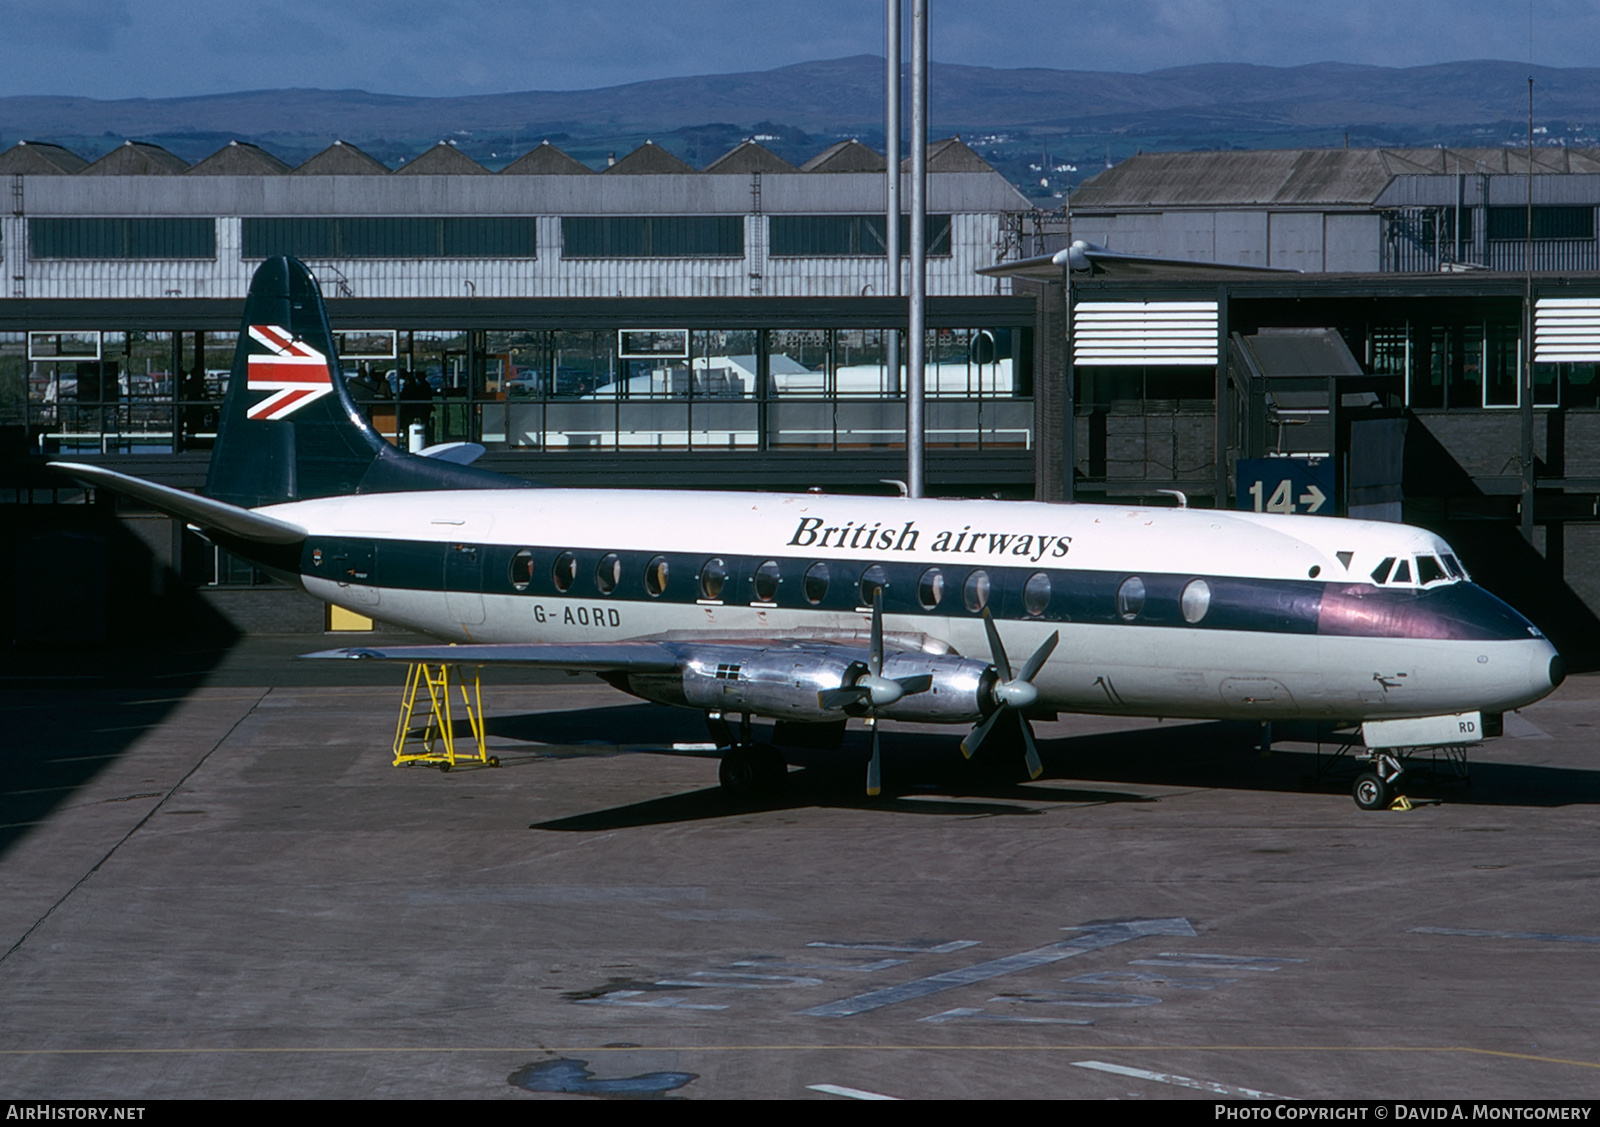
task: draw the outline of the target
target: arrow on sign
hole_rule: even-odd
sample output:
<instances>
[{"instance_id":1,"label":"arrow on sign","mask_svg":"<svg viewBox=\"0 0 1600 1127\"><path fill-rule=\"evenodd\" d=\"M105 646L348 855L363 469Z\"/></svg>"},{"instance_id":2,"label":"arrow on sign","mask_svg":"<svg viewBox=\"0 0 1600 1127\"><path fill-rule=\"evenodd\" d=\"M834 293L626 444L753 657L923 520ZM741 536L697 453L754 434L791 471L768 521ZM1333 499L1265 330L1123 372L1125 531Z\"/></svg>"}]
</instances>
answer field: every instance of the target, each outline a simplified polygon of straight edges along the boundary
<instances>
[{"instance_id":1,"label":"arrow on sign","mask_svg":"<svg viewBox=\"0 0 1600 1127\"><path fill-rule=\"evenodd\" d=\"M1080 936L1024 952L919 979L897 986L874 991L802 1011L802 1016L847 1017L1015 972L1046 965L1068 958L1133 940L1155 935L1192 937L1197 934L1185 917L1099 922L1064 929L1084 932Z\"/></svg>"},{"instance_id":2,"label":"arrow on sign","mask_svg":"<svg viewBox=\"0 0 1600 1127\"><path fill-rule=\"evenodd\" d=\"M1307 513L1314 513L1326 502L1326 496L1315 484L1307 485L1308 492L1299 496L1299 504L1307 506Z\"/></svg>"}]
</instances>

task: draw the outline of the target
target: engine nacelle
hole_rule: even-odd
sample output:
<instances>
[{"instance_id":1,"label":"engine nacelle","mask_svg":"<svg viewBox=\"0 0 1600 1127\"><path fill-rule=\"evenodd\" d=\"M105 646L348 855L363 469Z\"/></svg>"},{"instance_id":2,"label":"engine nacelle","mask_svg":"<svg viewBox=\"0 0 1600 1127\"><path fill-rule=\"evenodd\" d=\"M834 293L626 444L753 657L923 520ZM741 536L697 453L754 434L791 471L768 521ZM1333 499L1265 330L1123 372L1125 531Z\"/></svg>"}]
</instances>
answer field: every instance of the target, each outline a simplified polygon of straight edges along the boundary
<instances>
[{"instance_id":1,"label":"engine nacelle","mask_svg":"<svg viewBox=\"0 0 1600 1127\"><path fill-rule=\"evenodd\" d=\"M741 712L797 722L829 722L864 713L864 709L824 708L819 694L853 685L867 670L864 651L821 644L802 644L762 648L702 643L682 646L683 663L674 673L626 674L606 677L613 684L647 700L714 711ZM949 655L893 651L885 654L883 676L898 680L927 675L933 683L926 691L909 694L878 711L879 717L918 722L970 723L992 709L993 668L985 662ZM682 643L664 643L675 650Z\"/></svg>"},{"instance_id":2,"label":"engine nacelle","mask_svg":"<svg viewBox=\"0 0 1600 1127\"><path fill-rule=\"evenodd\" d=\"M992 689L996 678L993 666L983 661L963 657L898 652L885 654L883 675L894 681L928 674L932 680L931 688L919 693L908 694L891 704L877 710L878 717L905 721L929 723L973 723L993 709Z\"/></svg>"}]
</instances>

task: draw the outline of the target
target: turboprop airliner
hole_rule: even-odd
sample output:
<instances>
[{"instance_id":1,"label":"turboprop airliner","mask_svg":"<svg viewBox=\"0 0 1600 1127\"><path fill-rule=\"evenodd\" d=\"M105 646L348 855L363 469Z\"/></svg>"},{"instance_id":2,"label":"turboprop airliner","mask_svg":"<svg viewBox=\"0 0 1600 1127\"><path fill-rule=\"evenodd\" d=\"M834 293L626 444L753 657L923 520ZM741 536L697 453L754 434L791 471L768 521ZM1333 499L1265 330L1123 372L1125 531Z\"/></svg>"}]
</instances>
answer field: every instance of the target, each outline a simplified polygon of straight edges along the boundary
<instances>
[{"instance_id":1,"label":"turboprop airliner","mask_svg":"<svg viewBox=\"0 0 1600 1127\"><path fill-rule=\"evenodd\" d=\"M1565 676L1558 652L1527 619L1473 582L1448 544L1430 532L1392 523L1200 509L844 496L541 488L465 464L461 444L411 455L382 439L345 390L318 284L299 261L276 257L261 265L251 286L206 489L199 496L86 464L55 463L80 480L120 491L189 522L214 542L323 600L451 645L350 648L332 653L375 660L526 665L594 672L625 693L705 712L722 750L720 780L731 793L772 791L788 770L781 752L751 739L751 717L777 720L774 743L836 747L851 717L873 727L866 789L881 788L878 723L897 720L969 726L962 748L969 754L1006 729L1034 778L1042 772L1028 717L1068 712L1205 719L1383 721L1503 712L1545 697ZM1364 807L1386 798L1398 767L1385 779L1368 772Z\"/></svg>"}]
</instances>

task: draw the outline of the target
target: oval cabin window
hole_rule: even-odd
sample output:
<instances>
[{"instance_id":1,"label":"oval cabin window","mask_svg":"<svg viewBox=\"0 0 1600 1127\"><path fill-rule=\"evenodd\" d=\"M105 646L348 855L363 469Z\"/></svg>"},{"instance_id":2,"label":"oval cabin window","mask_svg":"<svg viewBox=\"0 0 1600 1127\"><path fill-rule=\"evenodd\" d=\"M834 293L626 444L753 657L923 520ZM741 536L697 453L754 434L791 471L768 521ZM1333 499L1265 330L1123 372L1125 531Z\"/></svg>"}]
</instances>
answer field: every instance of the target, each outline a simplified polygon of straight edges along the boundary
<instances>
[{"instance_id":1,"label":"oval cabin window","mask_svg":"<svg viewBox=\"0 0 1600 1127\"><path fill-rule=\"evenodd\" d=\"M575 553L568 551L560 554L552 565L552 582L557 591L564 593L570 589L576 577L577 571L577 559Z\"/></svg>"},{"instance_id":2,"label":"oval cabin window","mask_svg":"<svg viewBox=\"0 0 1600 1127\"><path fill-rule=\"evenodd\" d=\"M668 584L670 571L668 560L663 556L657 556L650 560L645 569L644 578L645 589L650 596L658 598L666 589Z\"/></svg>"}]
</instances>

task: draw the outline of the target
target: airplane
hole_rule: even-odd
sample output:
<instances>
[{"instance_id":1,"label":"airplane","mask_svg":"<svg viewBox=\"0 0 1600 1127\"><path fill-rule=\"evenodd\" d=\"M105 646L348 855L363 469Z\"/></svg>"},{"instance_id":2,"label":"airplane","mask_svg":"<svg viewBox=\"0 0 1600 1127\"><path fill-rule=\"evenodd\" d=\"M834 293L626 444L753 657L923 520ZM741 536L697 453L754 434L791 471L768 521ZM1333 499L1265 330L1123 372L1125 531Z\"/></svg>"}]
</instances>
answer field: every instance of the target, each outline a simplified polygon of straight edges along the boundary
<instances>
[{"instance_id":1,"label":"airplane","mask_svg":"<svg viewBox=\"0 0 1600 1127\"><path fill-rule=\"evenodd\" d=\"M592 672L632 696L704 711L721 752L720 782L731 795L772 794L788 770L782 752L752 739L751 717L775 720L774 743L837 748L852 717L872 726L867 793L882 790L878 724L900 720L971 726L961 748L969 755L1007 731L1034 779L1042 770L1029 718L1069 712L1172 718L1367 722L1504 712L1546 697L1565 677L1561 655L1531 622L1471 580L1450 546L1430 531L1386 522L1187 508L825 495L542 488L467 464L482 448L456 443L412 455L375 432L345 388L317 281L297 259L267 259L253 277L205 491L199 496L86 463L51 463L81 481L119 491L187 522L216 544L325 601L449 644L355 647L313 655L492 667L507 664ZM1395 761L1357 779L1358 805L1386 807L1401 769Z\"/></svg>"}]
</instances>

